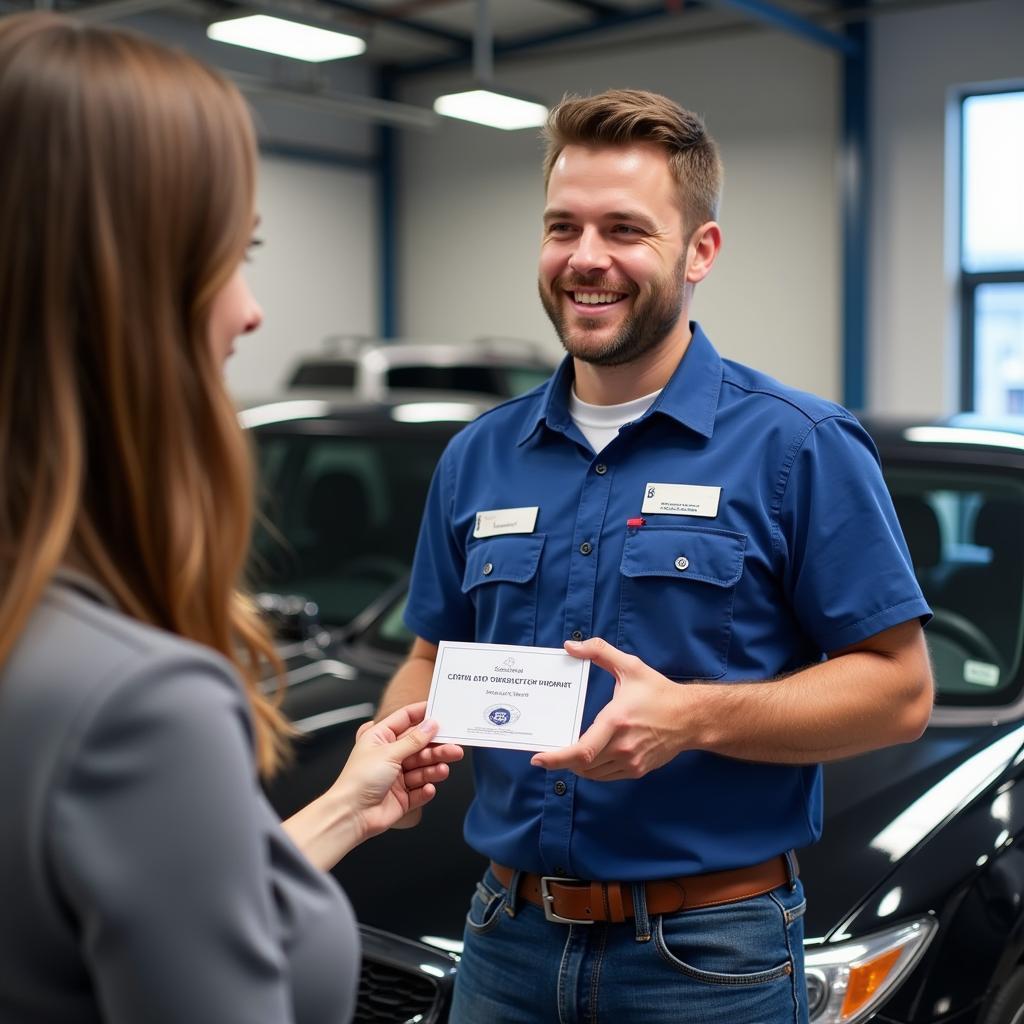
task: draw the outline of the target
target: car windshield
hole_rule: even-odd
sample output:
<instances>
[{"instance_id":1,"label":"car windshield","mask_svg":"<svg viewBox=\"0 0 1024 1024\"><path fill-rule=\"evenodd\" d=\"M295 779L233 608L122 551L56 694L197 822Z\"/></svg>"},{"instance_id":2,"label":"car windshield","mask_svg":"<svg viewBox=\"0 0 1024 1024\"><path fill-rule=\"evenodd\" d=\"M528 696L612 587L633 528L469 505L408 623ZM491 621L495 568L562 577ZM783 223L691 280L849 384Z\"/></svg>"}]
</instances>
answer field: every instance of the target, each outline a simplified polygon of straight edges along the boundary
<instances>
[{"instance_id":1,"label":"car windshield","mask_svg":"<svg viewBox=\"0 0 1024 1024\"><path fill-rule=\"evenodd\" d=\"M550 369L525 366L464 364L451 366L410 365L393 367L386 372L389 387L419 389L438 389L450 391L468 391L510 397L523 393L544 382L552 374Z\"/></svg>"},{"instance_id":2,"label":"car windshield","mask_svg":"<svg viewBox=\"0 0 1024 1024\"><path fill-rule=\"evenodd\" d=\"M345 437L339 427L336 433L265 429L255 432L261 487L260 515L254 541L250 578L254 589L306 596L318 605L322 622L343 626L409 571L423 508L432 472L447 439L439 433L387 437L351 431ZM330 421L322 421L321 431L336 429Z\"/></svg>"},{"instance_id":3,"label":"car windshield","mask_svg":"<svg viewBox=\"0 0 1024 1024\"><path fill-rule=\"evenodd\" d=\"M1015 480L994 472L890 466L885 473L922 589L935 615L926 630L939 703L952 706L1009 704L1019 691L1024 591L1024 488Z\"/></svg>"},{"instance_id":4,"label":"car windshield","mask_svg":"<svg viewBox=\"0 0 1024 1024\"><path fill-rule=\"evenodd\" d=\"M325 360L323 361L305 361L297 368L288 382L288 386L292 388L322 387L327 388L354 388L356 377L356 369L353 361L335 360Z\"/></svg>"}]
</instances>

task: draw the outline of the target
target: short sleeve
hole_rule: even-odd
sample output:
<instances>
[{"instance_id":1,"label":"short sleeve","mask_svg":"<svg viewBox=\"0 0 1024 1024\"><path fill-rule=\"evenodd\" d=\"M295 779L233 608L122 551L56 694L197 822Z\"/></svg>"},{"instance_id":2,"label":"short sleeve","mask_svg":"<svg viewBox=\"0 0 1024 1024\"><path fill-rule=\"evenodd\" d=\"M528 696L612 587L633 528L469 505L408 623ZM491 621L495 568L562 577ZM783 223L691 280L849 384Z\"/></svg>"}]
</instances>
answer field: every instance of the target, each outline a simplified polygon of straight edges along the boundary
<instances>
[{"instance_id":1,"label":"short sleeve","mask_svg":"<svg viewBox=\"0 0 1024 1024\"><path fill-rule=\"evenodd\" d=\"M261 814L247 718L241 691L225 667L197 658L164 658L115 689L88 717L68 754L49 809L49 855L57 885L81 936L82 954L94 982L103 1020L112 1024L288 1024L294 1016L273 902L265 821Z\"/></svg>"},{"instance_id":2,"label":"short sleeve","mask_svg":"<svg viewBox=\"0 0 1024 1024\"><path fill-rule=\"evenodd\" d=\"M436 468L429 491L419 533L404 620L407 626L418 636L435 643L441 640L473 640L475 636L475 616L473 603L462 590L466 556L453 528L453 476L457 454L450 443Z\"/></svg>"},{"instance_id":3,"label":"short sleeve","mask_svg":"<svg viewBox=\"0 0 1024 1024\"><path fill-rule=\"evenodd\" d=\"M856 643L914 617L926 622L931 613L920 589L872 441L858 422L848 415L825 418L810 429L795 454L785 480L778 520L779 544L784 562L783 575L793 611L805 632L826 652Z\"/></svg>"}]
</instances>

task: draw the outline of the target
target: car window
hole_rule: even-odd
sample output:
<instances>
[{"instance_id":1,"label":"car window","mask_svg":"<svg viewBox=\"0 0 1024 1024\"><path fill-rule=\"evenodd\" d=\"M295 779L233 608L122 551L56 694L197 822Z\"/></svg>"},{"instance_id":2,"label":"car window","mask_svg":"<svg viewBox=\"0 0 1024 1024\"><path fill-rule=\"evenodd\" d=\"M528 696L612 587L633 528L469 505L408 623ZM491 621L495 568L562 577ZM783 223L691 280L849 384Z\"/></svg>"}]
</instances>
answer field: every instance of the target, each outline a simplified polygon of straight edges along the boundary
<instances>
[{"instance_id":1,"label":"car window","mask_svg":"<svg viewBox=\"0 0 1024 1024\"><path fill-rule=\"evenodd\" d=\"M1019 691L1024 595L1024 487L998 475L960 471L938 473L926 470L890 468L886 474L918 579L935 616L925 631L935 675L938 701L947 705L1008 704Z\"/></svg>"},{"instance_id":2,"label":"car window","mask_svg":"<svg viewBox=\"0 0 1024 1024\"><path fill-rule=\"evenodd\" d=\"M250 578L254 589L304 595L317 603L324 623L340 625L348 622L410 570L422 510L433 470L446 440L439 436L379 437L257 431L256 438L260 475L260 517L254 540Z\"/></svg>"},{"instance_id":3,"label":"car window","mask_svg":"<svg viewBox=\"0 0 1024 1024\"><path fill-rule=\"evenodd\" d=\"M483 365L434 366L395 366L387 371L387 382L390 387L416 389L438 389L452 391L467 391L511 397L524 393L547 380L551 373L549 369L524 366Z\"/></svg>"},{"instance_id":4,"label":"car window","mask_svg":"<svg viewBox=\"0 0 1024 1024\"><path fill-rule=\"evenodd\" d=\"M387 382L390 387L402 389L423 389L457 391L469 391L489 394L506 395L501 373L496 367L473 365L443 366L417 366L395 366L387 371Z\"/></svg>"},{"instance_id":5,"label":"car window","mask_svg":"<svg viewBox=\"0 0 1024 1024\"><path fill-rule=\"evenodd\" d=\"M288 387L295 388L311 387L338 388L354 388L356 371L354 362L340 361L306 361L299 365L288 382Z\"/></svg>"},{"instance_id":6,"label":"car window","mask_svg":"<svg viewBox=\"0 0 1024 1024\"><path fill-rule=\"evenodd\" d=\"M544 383L548 380L554 371L549 368L509 367L503 370L507 385L507 389L510 396L523 394Z\"/></svg>"},{"instance_id":7,"label":"car window","mask_svg":"<svg viewBox=\"0 0 1024 1024\"><path fill-rule=\"evenodd\" d=\"M408 592L404 592L371 626L361 640L373 648L399 654L408 653L415 636L404 623L403 616L408 600Z\"/></svg>"}]
</instances>

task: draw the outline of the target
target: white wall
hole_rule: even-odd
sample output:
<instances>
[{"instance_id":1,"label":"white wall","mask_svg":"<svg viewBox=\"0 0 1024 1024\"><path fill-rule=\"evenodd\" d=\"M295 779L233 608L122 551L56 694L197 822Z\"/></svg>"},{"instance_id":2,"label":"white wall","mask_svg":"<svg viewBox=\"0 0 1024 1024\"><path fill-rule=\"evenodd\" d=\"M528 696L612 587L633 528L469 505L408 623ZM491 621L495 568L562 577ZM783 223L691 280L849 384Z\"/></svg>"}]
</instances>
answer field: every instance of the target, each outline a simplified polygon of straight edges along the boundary
<instances>
[{"instance_id":1,"label":"white wall","mask_svg":"<svg viewBox=\"0 0 1024 1024\"><path fill-rule=\"evenodd\" d=\"M662 92L702 114L722 149L727 180L722 215L725 245L712 277L698 288L693 310L723 354L766 370L790 383L839 398L839 230L835 197L839 58L817 46L768 31L630 51L625 47L589 57L497 66L498 81L554 102L566 91L595 92L611 87L647 88ZM535 132L503 132L453 121L432 135L401 136L400 207L401 333L423 336L507 335L557 341L536 297L536 265L543 195L540 171L541 145ZM441 92L466 85L467 76L435 75L407 87L400 98L427 105Z\"/></svg>"},{"instance_id":2,"label":"white wall","mask_svg":"<svg viewBox=\"0 0 1024 1024\"><path fill-rule=\"evenodd\" d=\"M267 397L279 388L286 371L299 353L319 349L323 336L333 333L376 334L379 320L379 257L376 184L373 171L359 163L373 158L376 127L367 121L338 118L299 104L258 96L249 98L261 145L315 153L316 159L261 155L258 206L262 222L258 232L264 242L246 273L266 316L259 332L241 339L227 369L227 383L239 400ZM308 75L322 77L332 93L366 95L372 91L372 75L367 65L343 61L317 68L206 39L204 22L180 13L159 12L126 19L124 23L225 69L269 79L294 81Z\"/></svg>"},{"instance_id":3,"label":"white wall","mask_svg":"<svg viewBox=\"0 0 1024 1024\"><path fill-rule=\"evenodd\" d=\"M261 159L258 201L261 224L257 233L264 241L247 270L247 278L265 313L261 330L241 339L227 369L227 385L241 399L267 397L280 383L297 354L319 349L322 338L331 333L372 334L377 331L379 282L375 184L368 172L308 161L265 156Z\"/></svg>"},{"instance_id":4,"label":"white wall","mask_svg":"<svg viewBox=\"0 0 1024 1024\"><path fill-rule=\"evenodd\" d=\"M876 410L914 413L951 411L957 407L959 327L955 306L956 207L947 203L947 193L956 193L956 182L946 180L946 117L957 85L1012 79L1024 82L1024 4L1017 0L987 0L977 3L889 15L875 20L872 100L874 182L870 330L870 406Z\"/></svg>"}]
</instances>

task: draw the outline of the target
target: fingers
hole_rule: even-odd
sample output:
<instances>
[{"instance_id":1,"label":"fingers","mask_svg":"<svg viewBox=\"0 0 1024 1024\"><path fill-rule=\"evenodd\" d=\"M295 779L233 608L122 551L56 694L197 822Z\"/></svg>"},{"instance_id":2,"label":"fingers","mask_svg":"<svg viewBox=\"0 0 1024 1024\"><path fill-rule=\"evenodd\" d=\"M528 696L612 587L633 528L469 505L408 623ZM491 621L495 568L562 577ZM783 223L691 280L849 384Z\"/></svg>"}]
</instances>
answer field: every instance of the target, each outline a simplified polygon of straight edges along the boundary
<instances>
[{"instance_id":1,"label":"fingers","mask_svg":"<svg viewBox=\"0 0 1024 1024\"><path fill-rule=\"evenodd\" d=\"M421 789L411 791L409 795L410 803L410 809L399 819L391 825L392 829L401 830L415 827L420 823L422 815L421 806L434 796L432 792L425 800L422 795L416 798L420 803L414 802L414 794L423 794L423 790L430 790L434 787L425 786Z\"/></svg>"},{"instance_id":2,"label":"fingers","mask_svg":"<svg viewBox=\"0 0 1024 1024\"><path fill-rule=\"evenodd\" d=\"M601 754L614 735L614 727L599 715L588 730L584 733L576 743L556 751L537 753L531 760L532 765L549 770L568 770L579 773L592 769L602 761Z\"/></svg>"},{"instance_id":3,"label":"fingers","mask_svg":"<svg viewBox=\"0 0 1024 1024\"><path fill-rule=\"evenodd\" d=\"M634 655L625 654L601 638L596 637L585 641L565 641L564 645L565 651L574 657L591 661L596 665L608 671L618 679L620 673L632 665L637 660Z\"/></svg>"},{"instance_id":4,"label":"fingers","mask_svg":"<svg viewBox=\"0 0 1024 1024\"><path fill-rule=\"evenodd\" d=\"M431 741L438 731L439 723L435 720L427 720L420 723L417 727L409 729L401 734L398 739L388 745L393 758L400 763L404 763L407 759L423 750Z\"/></svg>"},{"instance_id":5,"label":"fingers","mask_svg":"<svg viewBox=\"0 0 1024 1024\"><path fill-rule=\"evenodd\" d=\"M390 729L395 736L399 736L412 727L422 722L426 707L426 701L421 701L398 709L374 724L379 728ZM362 727L357 735L362 735Z\"/></svg>"},{"instance_id":6,"label":"fingers","mask_svg":"<svg viewBox=\"0 0 1024 1024\"><path fill-rule=\"evenodd\" d=\"M428 783L421 787L409 791L409 803L410 811L394 827L411 827L419 823L419 816L417 812L415 818L411 818L412 812L416 812L436 796L436 787Z\"/></svg>"},{"instance_id":7,"label":"fingers","mask_svg":"<svg viewBox=\"0 0 1024 1024\"><path fill-rule=\"evenodd\" d=\"M452 743L443 743L429 746L413 754L404 760L402 765L403 770L407 771L439 763L453 763L461 760L465 757L463 747Z\"/></svg>"},{"instance_id":8,"label":"fingers","mask_svg":"<svg viewBox=\"0 0 1024 1024\"><path fill-rule=\"evenodd\" d=\"M429 783L443 782L448 776L450 770L448 764L437 764L405 772L403 777L406 788L410 791L421 787Z\"/></svg>"}]
</instances>

